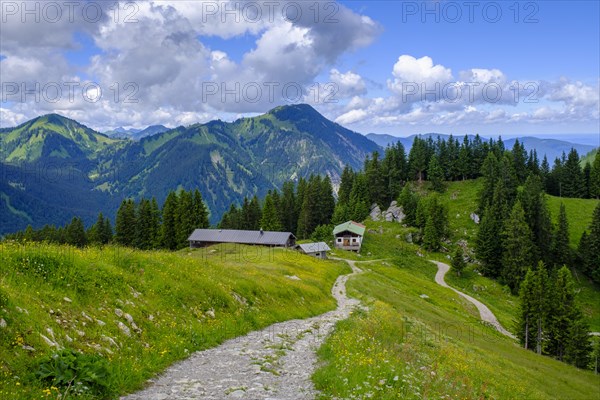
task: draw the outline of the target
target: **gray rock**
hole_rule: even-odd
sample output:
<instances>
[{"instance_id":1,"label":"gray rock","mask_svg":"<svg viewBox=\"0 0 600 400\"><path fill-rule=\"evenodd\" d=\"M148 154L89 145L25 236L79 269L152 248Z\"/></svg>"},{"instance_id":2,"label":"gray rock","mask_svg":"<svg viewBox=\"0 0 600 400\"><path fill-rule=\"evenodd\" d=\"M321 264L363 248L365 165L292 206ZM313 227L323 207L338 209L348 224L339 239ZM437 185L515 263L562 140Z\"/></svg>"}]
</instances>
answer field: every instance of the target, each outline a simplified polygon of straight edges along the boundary
<instances>
[{"instance_id":1,"label":"gray rock","mask_svg":"<svg viewBox=\"0 0 600 400\"><path fill-rule=\"evenodd\" d=\"M5 328L7 327L7 323L4 319L0 319L0 328Z\"/></svg>"},{"instance_id":2,"label":"gray rock","mask_svg":"<svg viewBox=\"0 0 600 400\"><path fill-rule=\"evenodd\" d=\"M118 308L117 307L114 311L114 312L119 318L123 317L124 314L122 310Z\"/></svg>"},{"instance_id":3,"label":"gray rock","mask_svg":"<svg viewBox=\"0 0 600 400\"><path fill-rule=\"evenodd\" d=\"M406 242L409 243L413 243L413 237L412 232L411 234L410 232L406 234Z\"/></svg>"},{"instance_id":4,"label":"gray rock","mask_svg":"<svg viewBox=\"0 0 600 400\"><path fill-rule=\"evenodd\" d=\"M474 222L477 224L481 223L480 222L480 218L476 213L472 213L471 212L470 217L473 221Z\"/></svg>"},{"instance_id":5,"label":"gray rock","mask_svg":"<svg viewBox=\"0 0 600 400\"><path fill-rule=\"evenodd\" d=\"M131 332L130 330L123 322L119 321L117 322L118 326L122 333L126 335L127 336L131 336Z\"/></svg>"},{"instance_id":6,"label":"gray rock","mask_svg":"<svg viewBox=\"0 0 600 400\"><path fill-rule=\"evenodd\" d=\"M381 219L382 215L381 209L380 209L378 205L374 203L371 207L370 214L369 213L370 218L374 221L378 221Z\"/></svg>"}]
</instances>

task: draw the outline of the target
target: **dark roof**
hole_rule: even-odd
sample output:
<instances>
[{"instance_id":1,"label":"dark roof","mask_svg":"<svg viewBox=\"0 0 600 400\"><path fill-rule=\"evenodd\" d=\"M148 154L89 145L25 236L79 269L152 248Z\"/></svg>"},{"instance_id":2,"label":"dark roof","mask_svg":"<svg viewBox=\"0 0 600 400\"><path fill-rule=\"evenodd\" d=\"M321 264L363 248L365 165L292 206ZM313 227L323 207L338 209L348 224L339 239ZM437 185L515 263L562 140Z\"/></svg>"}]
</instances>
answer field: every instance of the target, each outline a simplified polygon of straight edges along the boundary
<instances>
[{"instance_id":1,"label":"dark roof","mask_svg":"<svg viewBox=\"0 0 600 400\"><path fill-rule=\"evenodd\" d=\"M317 242L315 243L311 243L299 244L297 247L301 248L302 252L309 253L325 251L329 251L331 250L328 245L324 242Z\"/></svg>"},{"instance_id":2,"label":"dark roof","mask_svg":"<svg viewBox=\"0 0 600 400\"><path fill-rule=\"evenodd\" d=\"M336 235L343 232L348 231L349 231L358 235L363 236L364 236L365 228L367 228L363 225L353 221L350 221L346 222L336 226L333 231L333 234Z\"/></svg>"},{"instance_id":3,"label":"dark roof","mask_svg":"<svg viewBox=\"0 0 600 400\"><path fill-rule=\"evenodd\" d=\"M188 241L210 242L217 243L231 243L250 244L273 245L286 245L290 237L295 237L292 233L288 232L256 231L242 230L212 229L197 229L189 236Z\"/></svg>"}]
</instances>

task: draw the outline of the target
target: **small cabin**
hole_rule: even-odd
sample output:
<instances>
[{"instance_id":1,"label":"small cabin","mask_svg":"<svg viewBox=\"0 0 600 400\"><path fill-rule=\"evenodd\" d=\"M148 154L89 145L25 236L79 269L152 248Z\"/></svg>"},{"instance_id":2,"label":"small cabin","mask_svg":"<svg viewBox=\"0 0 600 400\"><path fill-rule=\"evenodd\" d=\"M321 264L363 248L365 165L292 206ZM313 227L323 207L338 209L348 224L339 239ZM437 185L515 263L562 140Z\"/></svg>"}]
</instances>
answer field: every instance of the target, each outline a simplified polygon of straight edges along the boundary
<instances>
[{"instance_id":1,"label":"small cabin","mask_svg":"<svg viewBox=\"0 0 600 400\"><path fill-rule=\"evenodd\" d=\"M327 259L327 251L331 250L328 245L324 242L317 242L313 243L300 244L295 247L301 252L307 255L322 259Z\"/></svg>"},{"instance_id":2,"label":"small cabin","mask_svg":"<svg viewBox=\"0 0 600 400\"><path fill-rule=\"evenodd\" d=\"M359 252L361 247L366 227L359 223L352 221L348 221L335 227L333 231L335 248Z\"/></svg>"},{"instance_id":3,"label":"small cabin","mask_svg":"<svg viewBox=\"0 0 600 400\"><path fill-rule=\"evenodd\" d=\"M200 248L215 244L226 243L231 243L249 245L257 245L273 247L294 247L296 238L291 232L258 231L242 230L214 229L195 229L188 239L191 248Z\"/></svg>"}]
</instances>

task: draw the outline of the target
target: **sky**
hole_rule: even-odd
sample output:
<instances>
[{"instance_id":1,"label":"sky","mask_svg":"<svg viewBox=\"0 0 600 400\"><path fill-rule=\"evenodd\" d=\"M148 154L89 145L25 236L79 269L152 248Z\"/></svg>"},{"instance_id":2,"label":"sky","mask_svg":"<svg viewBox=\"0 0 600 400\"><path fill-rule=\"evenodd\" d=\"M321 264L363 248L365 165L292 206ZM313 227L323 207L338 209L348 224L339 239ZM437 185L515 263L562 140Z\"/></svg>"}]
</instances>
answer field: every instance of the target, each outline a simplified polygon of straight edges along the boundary
<instances>
[{"instance_id":1,"label":"sky","mask_svg":"<svg viewBox=\"0 0 600 400\"><path fill-rule=\"evenodd\" d=\"M258 115L282 104L309 103L329 119L362 133L383 133L401 136L431 132L511 137L526 135L552 137L588 134L600 137L600 9L598 1L270 1L99 1L49 2L0 0L0 127L13 126L40 115L57 111L102 132L119 126L141 128L158 123L171 127L218 119L230 121L245 116Z\"/></svg>"}]
</instances>

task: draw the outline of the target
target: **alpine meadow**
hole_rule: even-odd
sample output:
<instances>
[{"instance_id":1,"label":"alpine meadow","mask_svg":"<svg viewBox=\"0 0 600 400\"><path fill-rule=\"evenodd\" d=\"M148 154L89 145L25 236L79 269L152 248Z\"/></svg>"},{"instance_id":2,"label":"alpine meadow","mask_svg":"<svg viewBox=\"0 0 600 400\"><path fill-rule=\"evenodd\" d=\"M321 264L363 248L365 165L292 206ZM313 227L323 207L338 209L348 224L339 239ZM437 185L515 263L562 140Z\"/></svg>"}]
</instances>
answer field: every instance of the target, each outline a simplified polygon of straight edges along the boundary
<instances>
[{"instance_id":1,"label":"alpine meadow","mask_svg":"<svg viewBox=\"0 0 600 400\"><path fill-rule=\"evenodd\" d=\"M216 0L137 0L49 2L1 0L0 13L0 399L245 400L482 399L599 400L600 391L600 2L533 1L497 2L318 0L312 2Z\"/></svg>"}]
</instances>

